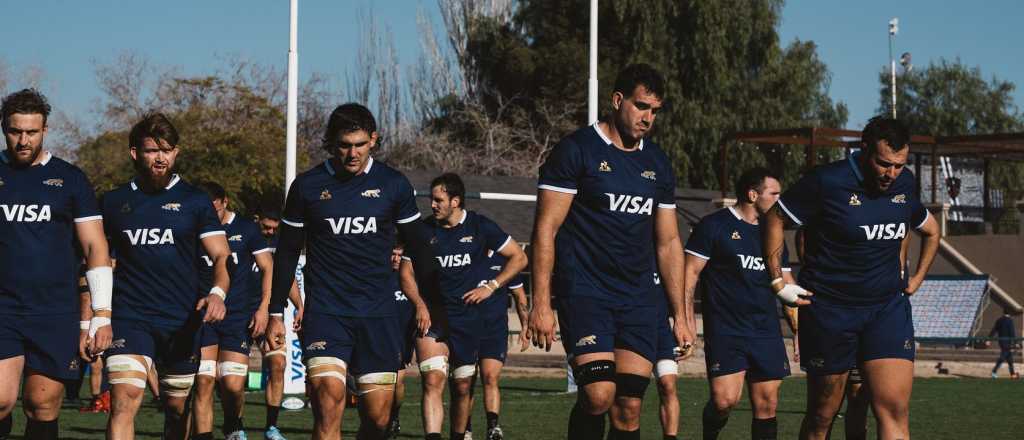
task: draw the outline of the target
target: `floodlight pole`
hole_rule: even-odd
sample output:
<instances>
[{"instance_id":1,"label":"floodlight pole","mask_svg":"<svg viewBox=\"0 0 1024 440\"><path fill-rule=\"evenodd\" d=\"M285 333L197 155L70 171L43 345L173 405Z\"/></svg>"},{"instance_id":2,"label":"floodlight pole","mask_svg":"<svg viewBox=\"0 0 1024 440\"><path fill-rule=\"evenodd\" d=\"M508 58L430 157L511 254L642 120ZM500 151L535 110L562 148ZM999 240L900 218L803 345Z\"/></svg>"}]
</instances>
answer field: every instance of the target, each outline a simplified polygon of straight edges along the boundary
<instances>
[{"instance_id":1,"label":"floodlight pole","mask_svg":"<svg viewBox=\"0 0 1024 440\"><path fill-rule=\"evenodd\" d=\"M891 94L891 105L892 117L894 120L897 116L896 103L896 63L894 57L894 41L895 37L898 32L898 18L894 18L889 21L889 53L891 72L891 80L890 84Z\"/></svg>"},{"instance_id":2,"label":"floodlight pole","mask_svg":"<svg viewBox=\"0 0 1024 440\"><path fill-rule=\"evenodd\" d=\"M297 31L298 0L290 0L290 30L288 60L287 107L287 121L285 179L285 195L289 188L296 175L297 122L297 94L298 72Z\"/></svg>"},{"instance_id":3,"label":"floodlight pole","mask_svg":"<svg viewBox=\"0 0 1024 440\"><path fill-rule=\"evenodd\" d=\"M598 44L598 0L591 0L590 5L590 35L589 58L588 102L588 124L596 122L598 118L598 54L597 50Z\"/></svg>"}]
</instances>

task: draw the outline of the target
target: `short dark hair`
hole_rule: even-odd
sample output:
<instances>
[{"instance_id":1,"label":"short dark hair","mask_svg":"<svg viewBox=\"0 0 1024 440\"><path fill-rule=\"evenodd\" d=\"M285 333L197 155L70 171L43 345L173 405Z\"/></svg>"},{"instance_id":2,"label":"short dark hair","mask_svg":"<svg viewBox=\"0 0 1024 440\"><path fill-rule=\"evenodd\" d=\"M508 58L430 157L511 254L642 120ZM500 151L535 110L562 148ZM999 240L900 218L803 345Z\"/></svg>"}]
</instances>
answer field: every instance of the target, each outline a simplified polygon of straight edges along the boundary
<instances>
[{"instance_id":1,"label":"short dark hair","mask_svg":"<svg viewBox=\"0 0 1024 440\"><path fill-rule=\"evenodd\" d=\"M274 195L276 196L268 196L263 199L260 204L258 214L260 217L280 221L282 217L281 204L282 206L281 197Z\"/></svg>"},{"instance_id":2,"label":"short dark hair","mask_svg":"<svg viewBox=\"0 0 1024 440\"><path fill-rule=\"evenodd\" d=\"M12 93L3 98L0 110L2 128L6 130L11 115L16 114L41 114L43 117L44 127L51 111L47 98L34 88L27 88L16 92Z\"/></svg>"},{"instance_id":3,"label":"short dark hair","mask_svg":"<svg viewBox=\"0 0 1024 440\"><path fill-rule=\"evenodd\" d=\"M227 194L225 190L222 186L217 183L210 181L205 181L198 184L197 186L201 189L214 200L221 200L226 198Z\"/></svg>"},{"instance_id":4,"label":"short dark hair","mask_svg":"<svg viewBox=\"0 0 1024 440\"><path fill-rule=\"evenodd\" d=\"M876 116L870 119L868 123L863 129L862 134L863 149L868 152L873 152L877 147L878 141L885 140L894 151L899 151L906 147L910 142L911 136L909 129L904 123L897 119Z\"/></svg>"},{"instance_id":5,"label":"short dark hair","mask_svg":"<svg viewBox=\"0 0 1024 440\"><path fill-rule=\"evenodd\" d=\"M178 146L179 134L173 125L167 117L159 112L146 115L132 127L129 136L129 147L141 148L144 138L151 138L157 141L162 140L173 146Z\"/></svg>"},{"instance_id":6,"label":"short dark hair","mask_svg":"<svg viewBox=\"0 0 1024 440\"><path fill-rule=\"evenodd\" d=\"M630 65L618 73L614 85L614 92L619 92L625 97L630 97L635 90L637 86L642 85L652 94L660 98L664 98L664 78L658 71L648 64L639 63Z\"/></svg>"},{"instance_id":7,"label":"short dark hair","mask_svg":"<svg viewBox=\"0 0 1024 440\"><path fill-rule=\"evenodd\" d=\"M735 194L737 198L737 202L747 203L751 202L748 197L748 192L753 189L759 193L764 189L764 183L767 178L772 178L778 180L778 177L768 169L764 167L754 167L743 172L735 182Z\"/></svg>"},{"instance_id":8,"label":"short dark hair","mask_svg":"<svg viewBox=\"0 0 1024 440\"><path fill-rule=\"evenodd\" d=\"M336 141L339 134L350 133L360 130L364 130L367 134L371 134L377 131L377 125L374 117L371 111L366 107L357 103L347 103L339 106L334 109L329 117L323 140L324 147L329 148L332 143Z\"/></svg>"},{"instance_id":9,"label":"short dark hair","mask_svg":"<svg viewBox=\"0 0 1024 440\"><path fill-rule=\"evenodd\" d=\"M465 186L460 176L454 173L445 173L433 179L431 183L431 189L438 186L442 186L451 199L458 197L460 200L460 208L465 209L466 205L465 194Z\"/></svg>"}]
</instances>

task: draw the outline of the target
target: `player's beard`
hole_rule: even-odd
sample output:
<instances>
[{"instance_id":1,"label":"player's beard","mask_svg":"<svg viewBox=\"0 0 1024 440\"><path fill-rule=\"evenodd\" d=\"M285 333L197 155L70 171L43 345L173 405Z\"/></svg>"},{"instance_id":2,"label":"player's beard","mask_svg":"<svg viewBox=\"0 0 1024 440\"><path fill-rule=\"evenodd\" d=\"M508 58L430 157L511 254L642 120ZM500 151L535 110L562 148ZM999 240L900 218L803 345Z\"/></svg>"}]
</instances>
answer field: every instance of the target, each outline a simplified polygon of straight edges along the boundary
<instances>
[{"instance_id":1,"label":"player's beard","mask_svg":"<svg viewBox=\"0 0 1024 440\"><path fill-rule=\"evenodd\" d=\"M23 146L16 146L13 148L8 150L8 156L16 167L27 167L32 165L40 156L43 150L42 143L37 144L39 145L25 147ZM22 154L28 149L28 154Z\"/></svg>"},{"instance_id":2,"label":"player's beard","mask_svg":"<svg viewBox=\"0 0 1024 440\"><path fill-rule=\"evenodd\" d=\"M153 189L160 189L165 188L173 176L171 164L167 164L161 169L154 168L154 164L146 164L140 160L136 165L137 173L148 181L152 185Z\"/></svg>"}]
</instances>

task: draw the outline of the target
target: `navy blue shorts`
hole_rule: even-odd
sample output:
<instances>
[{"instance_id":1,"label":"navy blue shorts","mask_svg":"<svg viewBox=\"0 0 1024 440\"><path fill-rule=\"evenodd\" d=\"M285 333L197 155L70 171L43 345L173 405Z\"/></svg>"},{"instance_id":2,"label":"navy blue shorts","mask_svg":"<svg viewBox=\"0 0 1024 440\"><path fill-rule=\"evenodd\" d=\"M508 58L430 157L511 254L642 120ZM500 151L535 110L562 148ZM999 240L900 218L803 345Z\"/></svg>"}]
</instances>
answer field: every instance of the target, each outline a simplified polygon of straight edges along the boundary
<instances>
[{"instance_id":1,"label":"navy blue shorts","mask_svg":"<svg viewBox=\"0 0 1024 440\"><path fill-rule=\"evenodd\" d=\"M409 365L412 361L415 343L417 328L415 317L415 307L407 300L398 304L398 322L401 330L402 342L401 352L402 354L402 366Z\"/></svg>"},{"instance_id":2,"label":"navy blue shorts","mask_svg":"<svg viewBox=\"0 0 1024 440\"><path fill-rule=\"evenodd\" d=\"M782 379L790 374L790 367L782 336L758 338L739 336L718 335L718 336L705 335L705 359L708 377L717 377L746 371L747 380L769 380Z\"/></svg>"},{"instance_id":3,"label":"navy blue shorts","mask_svg":"<svg viewBox=\"0 0 1024 440\"><path fill-rule=\"evenodd\" d=\"M508 316L505 309L501 309L490 314L484 316L483 327L483 332L480 342L480 346L479 359L493 359L503 363L506 361L508 349Z\"/></svg>"},{"instance_id":4,"label":"navy blue shorts","mask_svg":"<svg viewBox=\"0 0 1024 440\"><path fill-rule=\"evenodd\" d=\"M81 361L78 355L78 342L80 330L78 323L80 318L78 314L61 314L57 315L37 315L27 316L5 315L0 318L0 359L6 359L24 355L26 368L55 379L78 379L80 375Z\"/></svg>"},{"instance_id":5,"label":"navy blue shorts","mask_svg":"<svg viewBox=\"0 0 1024 440\"><path fill-rule=\"evenodd\" d=\"M113 343L105 353L105 357L116 355L139 355L151 358L159 375L174 375L195 374L199 367L201 326L197 318L177 328L158 326L146 321L126 320L119 320L115 317L112 321Z\"/></svg>"},{"instance_id":6,"label":"navy blue shorts","mask_svg":"<svg viewBox=\"0 0 1024 440\"><path fill-rule=\"evenodd\" d=\"M316 357L335 357L344 361L348 366L348 373L355 375L382 372L396 372L401 368L402 354L401 328L396 317L375 317L369 318L347 317L317 313L306 311L303 320L303 327L300 336L303 349L303 361Z\"/></svg>"},{"instance_id":7,"label":"navy blue shorts","mask_svg":"<svg viewBox=\"0 0 1024 440\"><path fill-rule=\"evenodd\" d=\"M870 305L844 305L832 304L821 298L812 299L811 305L800 307L799 319L801 358L801 366L810 374L822 375L843 373L869 360L894 358L914 361L915 356L914 331L909 298L901 293L886 302Z\"/></svg>"},{"instance_id":8,"label":"navy blue shorts","mask_svg":"<svg viewBox=\"0 0 1024 440\"><path fill-rule=\"evenodd\" d=\"M454 368L466 365L475 365L480 357L480 349L485 327L482 317L476 310L458 311L448 311L439 313L435 310L431 317L432 325L426 336L430 337L447 345L449 352L449 365Z\"/></svg>"},{"instance_id":9,"label":"navy blue shorts","mask_svg":"<svg viewBox=\"0 0 1024 440\"><path fill-rule=\"evenodd\" d=\"M201 341L201 347L214 346L218 346L218 351L229 351L239 353L248 356L253 342L249 325L249 320L234 319L230 321L223 321L211 324L207 324L203 326Z\"/></svg>"},{"instance_id":10,"label":"navy blue shorts","mask_svg":"<svg viewBox=\"0 0 1024 440\"><path fill-rule=\"evenodd\" d=\"M656 360L676 360L676 350L679 346L671 327L667 316L664 316L658 329L658 333L656 353Z\"/></svg>"},{"instance_id":11,"label":"navy blue shorts","mask_svg":"<svg viewBox=\"0 0 1024 440\"><path fill-rule=\"evenodd\" d=\"M574 296L559 299L559 323L562 339L567 353L577 356L592 353L612 352L616 349L625 349L641 355L652 363L656 362L656 344L658 332L658 320L650 318L654 316L660 316L665 313L653 305L625 305L609 303L589 297Z\"/></svg>"}]
</instances>

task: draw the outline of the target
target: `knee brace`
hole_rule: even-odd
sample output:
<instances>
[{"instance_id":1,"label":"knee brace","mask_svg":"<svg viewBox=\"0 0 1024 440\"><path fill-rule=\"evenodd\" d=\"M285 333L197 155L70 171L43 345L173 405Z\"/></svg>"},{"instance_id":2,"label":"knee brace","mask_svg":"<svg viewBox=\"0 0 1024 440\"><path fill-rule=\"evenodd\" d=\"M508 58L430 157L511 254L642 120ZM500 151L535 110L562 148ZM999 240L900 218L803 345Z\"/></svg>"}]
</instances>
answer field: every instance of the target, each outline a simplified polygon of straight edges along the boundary
<instances>
[{"instance_id":1,"label":"knee brace","mask_svg":"<svg viewBox=\"0 0 1024 440\"><path fill-rule=\"evenodd\" d=\"M218 377L233 376L239 376L246 377L248 374L248 364L230 361L224 361L217 364L217 373Z\"/></svg>"},{"instance_id":2,"label":"knee brace","mask_svg":"<svg viewBox=\"0 0 1024 440\"><path fill-rule=\"evenodd\" d=\"M587 363L574 368L573 374L577 385L582 386L597 382L611 382L615 380L615 362L610 360L600 360Z\"/></svg>"},{"instance_id":3,"label":"knee brace","mask_svg":"<svg viewBox=\"0 0 1024 440\"><path fill-rule=\"evenodd\" d=\"M660 378L669 375L679 375L679 368L678 363L674 360L664 359L657 361L655 370L656 372L656 377Z\"/></svg>"},{"instance_id":4,"label":"knee brace","mask_svg":"<svg viewBox=\"0 0 1024 440\"><path fill-rule=\"evenodd\" d=\"M216 366L217 364L215 360L201 360L199 364L199 368L196 374L197 376L201 376L216 377Z\"/></svg>"},{"instance_id":5,"label":"knee brace","mask_svg":"<svg viewBox=\"0 0 1024 440\"><path fill-rule=\"evenodd\" d=\"M381 390L390 391L394 389L394 386L397 381L397 372L378 372L374 373L369 373L360 375L355 378L358 385L375 385L366 389L360 389L359 394L360 396L368 394L375 391Z\"/></svg>"},{"instance_id":6,"label":"knee brace","mask_svg":"<svg viewBox=\"0 0 1024 440\"><path fill-rule=\"evenodd\" d=\"M435 356L419 362L419 369L422 375L423 374L433 371L438 371L447 376L448 372L448 361L446 356Z\"/></svg>"},{"instance_id":7,"label":"knee brace","mask_svg":"<svg viewBox=\"0 0 1024 440\"><path fill-rule=\"evenodd\" d=\"M452 371L451 375L453 379L462 379L471 378L475 375L476 371L476 366L472 364L464 365L457 367Z\"/></svg>"},{"instance_id":8,"label":"knee brace","mask_svg":"<svg viewBox=\"0 0 1024 440\"><path fill-rule=\"evenodd\" d=\"M322 377L332 377L341 380L343 384L347 382L346 378L347 364L341 359L334 357L313 357L306 361L307 374L309 378Z\"/></svg>"},{"instance_id":9,"label":"knee brace","mask_svg":"<svg viewBox=\"0 0 1024 440\"><path fill-rule=\"evenodd\" d=\"M624 373L615 373L616 397L643 398L650 381L650 377Z\"/></svg>"},{"instance_id":10,"label":"knee brace","mask_svg":"<svg viewBox=\"0 0 1024 440\"><path fill-rule=\"evenodd\" d=\"M166 396L173 397L187 397L195 380L195 374L183 374L173 375L169 374L160 378L161 390Z\"/></svg>"},{"instance_id":11,"label":"knee brace","mask_svg":"<svg viewBox=\"0 0 1024 440\"><path fill-rule=\"evenodd\" d=\"M152 360L146 356L136 355L113 355L106 359L106 368L108 377L108 381L111 385L122 384L126 384L134 386L141 389L145 389L147 385L147 378Z\"/></svg>"}]
</instances>

